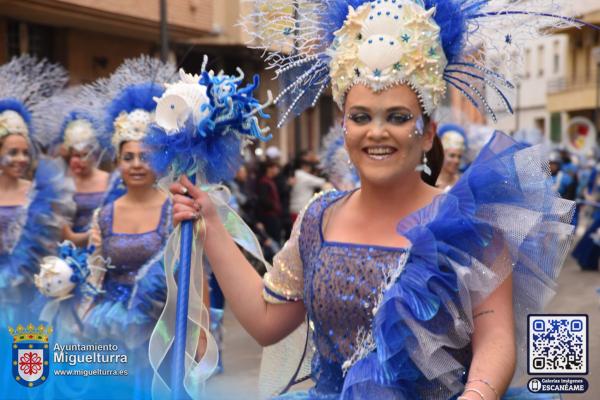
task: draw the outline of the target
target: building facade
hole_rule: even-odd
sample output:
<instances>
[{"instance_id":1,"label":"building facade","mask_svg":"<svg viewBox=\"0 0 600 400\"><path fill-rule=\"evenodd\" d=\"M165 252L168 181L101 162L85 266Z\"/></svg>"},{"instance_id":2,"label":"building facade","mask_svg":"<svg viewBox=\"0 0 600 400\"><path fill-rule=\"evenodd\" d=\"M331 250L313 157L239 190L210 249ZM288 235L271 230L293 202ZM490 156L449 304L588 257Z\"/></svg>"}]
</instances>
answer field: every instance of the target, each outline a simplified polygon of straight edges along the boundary
<instances>
[{"instance_id":1,"label":"building facade","mask_svg":"<svg viewBox=\"0 0 600 400\"><path fill-rule=\"evenodd\" d=\"M89 83L114 71L124 59L146 54L159 57L160 51L160 0L0 0L0 64L14 56L26 53L34 54L62 64L70 72L70 84ZM237 66L242 68L250 82L254 74L259 74L262 84L258 95L261 100L267 100L267 89L275 93L279 89L271 71L266 71L259 52L247 49L248 37L239 24L240 17L251 14L254 3L242 0L166 0L170 52L169 59L189 71L199 71L205 53L210 59L210 68L234 74ZM281 148L283 161L289 160L302 150L318 151L320 141L334 121L335 113L333 102L325 96L319 104L299 118L277 130L278 110L274 107L269 108L271 119L264 123L272 128L273 140L268 144Z\"/></svg>"},{"instance_id":2,"label":"building facade","mask_svg":"<svg viewBox=\"0 0 600 400\"><path fill-rule=\"evenodd\" d=\"M565 134L568 122L576 117L582 117L592 122L600 132L600 31L587 27L579 29L571 29L564 31L568 38L568 58L565 77L549 82L548 87L548 111L557 122L562 121L561 129L563 133L562 142L566 142L567 138ZM586 22L600 26L600 4L597 10L586 14L581 18Z\"/></svg>"},{"instance_id":3,"label":"building facade","mask_svg":"<svg viewBox=\"0 0 600 400\"><path fill-rule=\"evenodd\" d=\"M592 109L590 97L596 93L592 87L595 83L595 65L591 55L594 47L597 46L598 34L590 28L557 31L526 44L515 80L517 84L513 96L514 113L510 114L498 108L499 118L496 128L506 132L527 131L536 131L542 134L544 142L558 144L565 140L565 130L572 118L579 115L575 110ZM571 4L573 14L586 21L598 24L594 11L599 10L600 6L596 0L580 0ZM579 104L582 99L587 99L585 104Z\"/></svg>"}]
</instances>

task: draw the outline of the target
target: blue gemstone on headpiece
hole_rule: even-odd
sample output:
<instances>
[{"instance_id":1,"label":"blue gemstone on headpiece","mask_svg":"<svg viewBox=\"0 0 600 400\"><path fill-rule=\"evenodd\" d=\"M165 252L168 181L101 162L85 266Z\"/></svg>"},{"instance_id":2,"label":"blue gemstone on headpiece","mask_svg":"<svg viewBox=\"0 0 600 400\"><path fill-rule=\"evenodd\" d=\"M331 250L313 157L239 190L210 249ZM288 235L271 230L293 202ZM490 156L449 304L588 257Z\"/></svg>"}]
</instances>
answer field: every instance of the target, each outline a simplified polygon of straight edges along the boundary
<instances>
[{"instance_id":1,"label":"blue gemstone on headpiece","mask_svg":"<svg viewBox=\"0 0 600 400\"><path fill-rule=\"evenodd\" d=\"M173 110L175 109L175 105L173 104L169 107Z\"/></svg>"},{"instance_id":2,"label":"blue gemstone on headpiece","mask_svg":"<svg viewBox=\"0 0 600 400\"><path fill-rule=\"evenodd\" d=\"M405 33L406 34L401 35L403 36L401 37L404 42L408 42L410 39L410 35L409 35Z\"/></svg>"},{"instance_id":3,"label":"blue gemstone on headpiece","mask_svg":"<svg viewBox=\"0 0 600 400\"><path fill-rule=\"evenodd\" d=\"M382 71L378 69L375 69L374 72L374 76L379 77L382 75Z\"/></svg>"},{"instance_id":4,"label":"blue gemstone on headpiece","mask_svg":"<svg viewBox=\"0 0 600 400\"><path fill-rule=\"evenodd\" d=\"M379 16L381 16L382 12L380 11L376 14Z\"/></svg>"},{"instance_id":5,"label":"blue gemstone on headpiece","mask_svg":"<svg viewBox=\"0 0 600 400\"><path fill-rule=\"evenodd\" d=\"M397 15L393 18L396 20L400 19L399 18L399 16Z\"/></svg>"},{"instance_id":6,"label":"blue gemstone on headpiece","mask_svg":"<svg viewBox=\"0 0 600 400\"><path fill-rule=\"evenodd\" d=\"M368 42L370 44L374 43L373 42L373 40L369 39Z\"/></svg>"},{"instance_id":7,"label":"blue gemstone on headpiece","mask_svg":"<svg viewBox=\"0 0 600 400\"><path fill-rule=\"evenodd\" d=\"M292 28L288 27L286 27L283 32L285 36L286 35L290 35L292 31Z\"/></svg>"},{"instance_id":8,"label":"blue gemstone on headpiece","mask_svg":"<svg viewBox=\"0 0 600 400\"><path fill-rule=\"evenodd\" d=\"M505 37L505 42L508 44L512 44L512 36L511 34L507 34Z\"/></svg>"},{"instance_id":9,"label":"blue gemstone on headpiece","mask_svg":"<svg viewBox=\"0 0 600 400\"><path fill-rule=\"evenodd\" d=\"M372 20L375 18L372 16L370 16L369 19Z\"/></svg>"},{"instance_id":10,"label":"blue gemstone on headpiece","mask_svg":"<svg viewBox=\"0 0 600 400\"><path fill-rule=\"evenodd\" d=\"M390 16L391 14L391 12L389 11L385 13L387 14L385 15Z\"/></svg>"},{"instance_id":11,"label":"blue gemstone on headpiece","mask_svg":"<svg viewBox=\"0 0 600 400\"><path fill-rule=\"evenodd\" d=\"M384 37L380 37L379 40L382 41L384 40Z\"/></svg>"},{"instance_id":12,"label":"blue gemstone on headpiece","mask_svg":"<svg viewBox=\"0 0 600 400\"><path fill-rule=\"evenodd\" d=\"M435 56L436 54L436 52L434 48L432 48L434 47L430 48L429 53L430 56Z\"/></svg>"}]
</instances>

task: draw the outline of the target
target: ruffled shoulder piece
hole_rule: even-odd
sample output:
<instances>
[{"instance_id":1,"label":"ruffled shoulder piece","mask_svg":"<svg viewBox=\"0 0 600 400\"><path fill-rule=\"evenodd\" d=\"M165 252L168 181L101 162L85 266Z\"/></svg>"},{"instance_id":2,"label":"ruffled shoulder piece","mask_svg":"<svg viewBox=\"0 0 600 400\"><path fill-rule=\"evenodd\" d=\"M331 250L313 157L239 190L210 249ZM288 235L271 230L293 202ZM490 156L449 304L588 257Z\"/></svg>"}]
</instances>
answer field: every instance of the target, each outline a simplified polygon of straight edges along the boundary
<instances>
[{"instance_id":1,"label":"ruffled shoulder piece","mask_svg":"<svg viewBox=\"0 0 600 400\"><path fill-rule=\"evenodd\" d=\"M514 310L518 360L514 383L526 370L525 349L527 315L541 311L555 293L556 280L570 247L573 236L572 219L576 203L561 199L553 189L548 167L541 148L519 144L507 135L497 132L455 186L447 193L437 196L431 204L410 215L398 224L397 231L411 242L410 254L395 279L385 283L380 301L374 312L372 329L366 342L374 344L375 350L364 354L348 368L342 398L361 398L374 391L399 398L446 399L463 390L463 379L469 368L470 357L460 357L470 345L473 328L472 310L484 300L508 277L512 277Z\"/></svg>"},{"instance_id":2,"label":"ruffled shoulder piece","mask_svg":"<svg viewBox=\"0 0 600 400\"><path fill-rule=\"evenodd\" d=\"M75 213L75 203L73 202L74 186L70 180L65 178L65 165L58 160L41 159L36 170L32 189L29 194L27 204L23 213L23 218L18 219L14 228L18 236L15 245L9 253L2 256L2 263L6 262L10 266L3 266L4 272L9 269L13 272L15 277L22 275L31 280L39 265L39 261L44 257L54 252L59 241L62 227Z\"/></svg>"}]
</instances>

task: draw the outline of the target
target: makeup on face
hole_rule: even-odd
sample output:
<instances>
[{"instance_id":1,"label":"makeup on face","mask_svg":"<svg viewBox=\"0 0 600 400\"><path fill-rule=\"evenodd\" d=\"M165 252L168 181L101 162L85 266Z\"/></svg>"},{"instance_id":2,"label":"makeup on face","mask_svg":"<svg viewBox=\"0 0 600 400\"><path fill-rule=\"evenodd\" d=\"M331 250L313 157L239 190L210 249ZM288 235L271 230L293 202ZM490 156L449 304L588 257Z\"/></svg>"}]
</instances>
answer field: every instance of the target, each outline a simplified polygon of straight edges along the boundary
<instances>
[{"instance_id":1,"label":"makeup on face","mask_svg":"<svg viewBox=\"0 0 600 400\"><path fill-rule=\"evenodd\" d=\"M346 99L344 121L346 130L345 141L349 155L361 177L361 181L382 184L392 184L410 174L414 174L415 168L421 162L426 146L424 141L427 131L417 95L408 87L400 85L377 93L365 86L357 85L350 90Z\"/></svg>"},{"instance_id":2,"label":"makeup on face","mask_svg":"<svg viewBox=\"0 0 600 400\"><path fill-rule=\"evenodd\" d=\"M154 184L156 177L149 164L149 154L139 142L131 141L123 144L119 158L119 166L123 178L127 185L135 184L136 185L150 185Z\"/></svg>"},{"instance_id":3,"label":"makeup on face","mask_svg":"<svg viewBox=\"0 0 600 400\"><path fill-rule=\"evenodd\" d=\"M146 152L141 152L137 153L131 152L126 152L121 155L121 160L126 163L131 164L133 165L137 163L144 164L147 166L149 162L149 154Z\"/></svg>"},{"instance_id":4,"label":"makeup on face","mask_svg":"<svg viewBox=\"0 0 600 400\"><path fill-rule=\"evenodd\" d=\"M31 157L27 140L23 137L19 135L10 135L4 139L0 148L0 166L4 172L16 178L20 178L24 176L31 161Z\"/></svg>"},{"instance_id":5,"label":"makeup on face","mask_svg":"<svg viewBox=\"0 0 600 400\"><path fill-rule=\"evenodd\" d=\"M370 110L369 108L361 106L354 106L349 111L345 117L350 120L357 126L374 126L383 129L386 125L401 126L414 118L414 115L407 109L403 107L395 107L385 110Z\"/></svg>"}]
</instances>

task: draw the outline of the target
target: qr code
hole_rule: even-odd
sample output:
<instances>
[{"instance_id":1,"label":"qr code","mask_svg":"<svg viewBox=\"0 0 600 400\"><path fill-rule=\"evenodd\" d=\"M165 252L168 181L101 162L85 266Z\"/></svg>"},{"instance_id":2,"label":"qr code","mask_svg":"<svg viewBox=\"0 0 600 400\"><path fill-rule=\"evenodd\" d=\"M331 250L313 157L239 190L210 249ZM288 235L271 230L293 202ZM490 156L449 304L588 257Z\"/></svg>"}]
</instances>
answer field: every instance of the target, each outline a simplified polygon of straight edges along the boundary
<instances>
[{"instance_id":1,"label":"qr code","mask_svg":"<svg viewBox=\"0 0 600 400\"><path fill-rule=\"evenodd\" d=\"M588 373L587 357L588 353L587 335L588 331L588 315L528 315L528 360L529 374L570 374L583 375Z\"/></svg>"}]
</instances>

